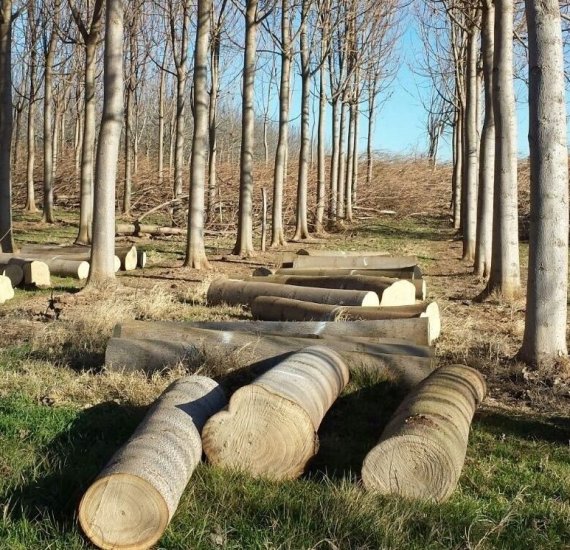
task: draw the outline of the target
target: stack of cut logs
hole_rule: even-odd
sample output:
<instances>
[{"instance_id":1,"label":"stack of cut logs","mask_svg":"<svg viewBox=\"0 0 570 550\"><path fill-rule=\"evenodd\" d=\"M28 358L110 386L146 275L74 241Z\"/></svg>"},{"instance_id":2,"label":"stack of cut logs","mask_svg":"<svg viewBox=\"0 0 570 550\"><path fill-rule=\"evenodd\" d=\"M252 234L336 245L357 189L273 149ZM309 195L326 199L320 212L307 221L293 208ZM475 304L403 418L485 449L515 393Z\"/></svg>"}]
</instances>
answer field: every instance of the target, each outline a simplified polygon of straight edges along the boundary
<instances>
[{"instance_id":1,"label":"stack of cut logs","mask_svg":"<svg viewBox=\"0 0 570 550\"><path fill-rule=\"evenodd\" d=\"M303 254L286 259L286 265L276 270L260 270L247 280L220 279L212 282L208 292L209 304L249 304L255 321L189 323L132 321L117 326L106 350L106 368L154 372L200 351L216 349L223 361L233 351L250 367L253 381L235 390L228 403L219 385L208 377L189 375L175 382L159 399L129 441L117 453L81 499L78 518L89 539L101 548L148 548L158 541L172 517L185 487L204 452L211 464L274 480L291 479L300 476L318 449L318 427L356 370L366 369L381 373L411 390L389 421L377 445L371 448L362 465L362 482L368 490L437 502L447 499L456 487L463 466L472 416L486 392L484 379L472 368L460 365L435 367L432 344L441 331L437 304L426 304L426 288L415 258L368 254Z\"/></svg>"},{"instance_id":2,"label":"stack of cut logs","mask_svg":"<svg viewBox=\"0 0 570 550\"><path fill-rule=\"evenodd\" d=\"M24 245L18 253L0 253L0 303L13 296L13 288L24 285L45 288L51 286L51 275L62 277L68 277L81 280L86 279L89 273L91 250L90 246L70 245L66 246L56 245ZM146 265L146 253L130 245L115 247L115 271L121 269L127 271L133 270Z\"/></svg>"}]
</instances>

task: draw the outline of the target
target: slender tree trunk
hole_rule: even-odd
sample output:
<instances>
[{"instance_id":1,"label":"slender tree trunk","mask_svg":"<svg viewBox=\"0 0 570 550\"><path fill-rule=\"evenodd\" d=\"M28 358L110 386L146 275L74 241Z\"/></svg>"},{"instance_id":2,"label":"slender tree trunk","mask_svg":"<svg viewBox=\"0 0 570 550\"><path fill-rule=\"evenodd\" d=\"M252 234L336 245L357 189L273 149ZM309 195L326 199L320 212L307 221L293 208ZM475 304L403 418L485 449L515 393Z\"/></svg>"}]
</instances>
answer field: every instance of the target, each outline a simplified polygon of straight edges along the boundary
<instances>
[{"instance_id":1,"label":"slender tree trunk","mask_svg":"<svg viewBox=\"0 0 570 550\"><path fill-rule=\"evenodd\" d=\"M256 64L257 21L256 22L258 0L246 0L245 23L245 37L242 106L242 136L240 158L240 189L237 238L233 253L240 256L249 257L254 255L252 225L253 175L254 140L254 124L255 120L254 105L254 87Z\"/></svg>"},{"instance_id":2,"label":"slender tree trunk","mask_svg":"<svg viewBox=\"0 0 570 550\"><path fill-rule=\"evenodd\" d=\"M520 278L518 232L517 156L516 116L513 77L513 0L496 0L495 39L493 78L493 96L496 138L495 159L495 183L493 213L493 243L491 273L486 292L498 291L507 299L512 298L520 288Z\"/></svg>"},{"instance_id":3,"label":"slender tree trunk","mask_svg":"<svg viewBox=\"0 0 570 550\"><path fill-rule=\"evenodd\" d=\"M166 54L166 48L163 57L163 62L160 71L159 98L158 126L158 180L159 186L162 186L163 181L164 163L164 100L165 88L166 72L163 67L164 67Z\"/></svg>"},{"instance_id":4,"label":"slender tree trunk","mask_svg":"<svg viewBox=\"0 0 570 550\"><path fill-rule=\"evenodd\" d=\"M177 198L181 196L183 191L183 176L184 154L185 109L186 67L182 65L177 69L177 80L176 125L174 163L174 197Z\"/></svg>"},{"instance_id":5,"label":"slender tree trunk","mask_svg":"<svg viewBox=\"0 0 570 550\"><path fill-rule=\"evenodd\" d=\"M345 216L345 174L346 156L344 148L344 142L346 130L346 104L344 94L341 101L339 129L339 150L338 173L337 179L338 183L337 196L337 220L343 220Z\"/></svg>"},{"instance_id":6,"label":"slender tree trunk","mask_svg":"<svg viewBox=\"0 0 570 550\"><path fill-rule=\"evenodd\" d=\"M27 134L27 166L26 170L27 190L27 198L24 210L31 213L37 212L37 207L35 201L34 176L35 156L35 102L37 61L36 40L35 2L30 2L29 7L28 20L28 24L30 28L30 59L28 105Z\"/></svg>"},{"instance_id":7,"label":"slender tree trunk","mask_svg":"<svg viewBox=\"0 0 570 550\"><path fill-rule=\"evenodd\" d=\"M454 154L455 160L453 170L453 225L454 229L460 230L461 222L463 187L463 122L462 107L459 106L456 117L454 133Z\"/></svg>"},{"instance_id":8,"label":"slender tree trunk","mask_svg":"<svg viewBox=\"0 0 570 550\"><path fill-rule=\"evenodd\" d=\"M97 41L99 32L92 32L85 46L84 108L84 117L81 162L80 191L80 219L78 236L75 242L79 244L90 244L93 218L93 189L94 155L96 132L96 89L95 85Z\"/></svg>"},{"instance_id":9,"label":"slender tree trunk","mask_svg":"<svg viewBox=\"0 0 570 550\"><path fill-rule=\"evenodd\" d=\"M375 98L375 94L369 97L368 110L367 141L366 160L367 158L367 169L366 180L367 186L369 189L372 179L372 170L373 166L372 151L372 139L374 119Z\"/></svg>"},{"instance_id":10,"label":"slender tree trunk","mask_svg":"<svg viewBox=\"0 0 570 550\"><path fill-rule=\"evenodd\" d=\"M219 93L219 63L221 42L220 29L216 29L215 35L212 40L210 56L211 56L211 85L209 103L209 144L208 167L208 191L207 214L207 221L213 221L215 213L215 202L217 183L217 151L218 147L217 130L217 108Z\"/></svg>"},{"instance_id":11,"label":"slender tree trunk","mask_svg":"<svg viewBox=\"0 0 570 550\"><path fill-rule=\"evenodd\" d=\"M347 157L345 183L345 217L348 222L352 222L352 200L353 186L354 164L355 160L354 155L354 137L356 118L356 104L351 102L349 105L349 124L347 138Z\"/></svg>"},{"instance_id":12,"label":"slender tree trunk","mask_svg":"<svg viewBox=\"0 0 570 550\"><path fill-rule=\"evenodd\" d=\"M359 168L359 127L360 111L358 105L358 99L357 103L354 107L355 114L353 138L354 142L353 147L353 155L354 155L352 167L352 187L351 206L355 203L357 199Z\"/></svg>"},{"instance_id":13,"label":"slender tree trunk","mask_svg":"<svg viewBox=\"0 0 570 550\"><path fill-rule=\"evenodd\" d=\"M291 47L291 33L290 8L288 0L282 0L281 45L281 66L279 108L279 127L274 169L272 216L272 224L271 247L281 246L286 244L283 226L283 189L285 177L285 169L288 144L289 111L290 101Z\"/></svg>"},{"instance_id":14,"label":"slender tree trunk","mask_svg":"<svg viewBox=\"0 0 570 550\"><path fill-rule=\"evenodd\" d=\"M123 104L123 26L124 8L122 0L106 0L106 19L104 69L104 95L102 121L98 141L95 188L93 230L93 243L91 253L91 263L88 284L99 283L115 278L114 262L115 254L115 191L121 132L124 117Z\"/></svg>"},{"instance_id":15,"label":"slender tree trunk","mask_svg":"<svg viewBox=\"0 0 570 550\"><path fill-rule=\"evenodd\" d=\"M338 176L339 154L340 137L339 134L339 115L338 108L339 100L335 96L332 101L332 149L331 156L330 179L330 191L329 214L329 221L333 224L338 214L338 206L337 202L338 190Z\"/></svg>"},{"instance_id":16,"label":"slender tree trunk","mask_svg":"<svg viewBox=\"0 0 570 550\"><path fill-rule=\"evenodd\" d=\"M210 31L213 4L213 0L199 0L197 6L197 29L195 51L194 74L194 131L192 143L188 230L185 266L198 269L209 268L209 264L206 256L204 238L204 215L208 146L208 83L207 72Z\"/></svg>"},{"instance_id":17,"label":"slender tree trunk","mask_svg":"<svg viewBox=\"0 0 570 550\"><path fill-rule=\"evenodd\" d=\"M296 213L296 228L294 240L301 240L310 238L308 227L308 210L307 206L308 194L308 178L310 147L310 109L311 75L309 47L307 33L307 22L309 6L309 0L302 0L302 7L300 37L301 69L302 90L301 95L301 144L299 156L297 196Z\"/></svg>"},{"instance_id":18,"label":"slender tree trunk","mask_svg":"<svg viewBox=\"0 0 570 550\"><path fill-rule=\"evenodd\" d=\"M465 197L463 231L463 260L474 261L477 225L477 202L478 166L477 105L478 101L477 86L478 31L473 27L468 37L467 54L467 74L465 124L464 133L465 145L464 149Z\"/></svg>"},{"instance_id":19,"label":"slender tree trunk","mask_svg":"<svg viewBox=\"0 0 570 550\"><path fill-rule=\"evenodd\" d=\"M318 123L317 168L317 176L318 180L317 187L317 202L315 222L315 233L322 236L325 233L324 228L324 220L326 196L325 149L325 127L326 105L325 80L325 66L322 62L319 72L319 102ZM324 49L321 49L321 55L324 55Z\"/></svg>"},{"instance_id":20,"label":"slender tree trunk","mask_svg":"<svg viewBox=\"0 0 570 550\"><path fill-rule=\"evenodd\" d=\"M487 278L490 273L492 254L492 241L494 177L495 145L495 127L493 107L493 82L494 18L494 9L493 0L484 0L483 5L482 34L482 52L485 99L485 113L481 138L477 227L477 242L475 258L475 274Z\"/></svg>"},{"instance_id":21,"label":"slender tree trunk","mask_svg":"<svg viewBox=\"0 0 570 550\"><path fill-rule=\"evenodd\" d=\"M11 50L12 40L11 34L12 12L12 0L0 0L0 252L10 253L14 251L14 245L12 229L12 204L11 181L11 164L10 164L13 117L12 108Z\"/></svg>"},{"instance_id":22,"label":"slender tree trunk","mask_svg":"<svg viewBox=\"0 0 570 550\"><path fill-rule=\"evenodd\" d=\"M527 297L524 337L520 357L531 364L552 362L568 352L566 343L568 255L568 164L563 47L559 6L558 0L526 0L526 14L529 48L529 134L531 181L531 216Z\"/></svg>"}]
</instances>

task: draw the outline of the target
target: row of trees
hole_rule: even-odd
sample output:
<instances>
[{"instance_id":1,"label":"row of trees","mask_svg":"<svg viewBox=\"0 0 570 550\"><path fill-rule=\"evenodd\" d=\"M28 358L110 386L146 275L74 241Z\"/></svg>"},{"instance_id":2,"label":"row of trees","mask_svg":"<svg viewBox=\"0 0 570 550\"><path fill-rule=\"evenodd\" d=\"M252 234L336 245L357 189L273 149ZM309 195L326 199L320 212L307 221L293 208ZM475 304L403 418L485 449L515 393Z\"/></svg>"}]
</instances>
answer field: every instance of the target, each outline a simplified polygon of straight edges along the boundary
<instances>
[{"instance_id":1,"label":"row of trees","mask_svg":"<svg viewBox=\"0 0 570 550\"><path fill-rule=\"evenodd\" d=\"M453 167L452 201L454 226L463 234L463 259L473 263L475 273L488 279L485 295L496 292L510 299L520 291L517 173L517 126L515 102L515 44L523 48L527 65L531 186L531 223L525 335L520 357L531 362L567 353L566 341L568 236L568 157L567 153L564 66L560 5L556 0L525 0L525 15L517 12L514 0L482 0L478 2L459 0L427 0L421 13L425 17L426 29L423 36L427 57L426 69L434 84L434 100L429 103L434 140L442 134L447 123L453 130Z\"/></svg>"}]
</instances>

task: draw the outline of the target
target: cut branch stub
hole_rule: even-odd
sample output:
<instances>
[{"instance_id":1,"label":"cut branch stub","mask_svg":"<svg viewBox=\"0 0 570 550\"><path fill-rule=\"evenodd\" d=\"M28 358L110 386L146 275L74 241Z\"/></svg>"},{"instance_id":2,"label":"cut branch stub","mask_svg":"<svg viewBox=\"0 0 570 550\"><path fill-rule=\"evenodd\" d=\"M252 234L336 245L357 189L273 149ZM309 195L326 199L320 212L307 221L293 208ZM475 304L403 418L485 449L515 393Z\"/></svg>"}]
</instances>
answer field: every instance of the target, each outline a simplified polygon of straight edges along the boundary
<instances>
[{"instance_id":1,"label":"cut branch stub","mask_svg":"<svg viewBox=\"0 0 570 550\"><path fill-rule=\"evenodd\" d=\"M475 411L485 396L486 384L481 374L472 368L460 364L438 368L413 390L399 407L386 427L379 444L368 453L362 466L362 479L366 488L385 494L395 494L406 497L440 502L445 500L452 494L459 480L465 457L470 426Z\"/></svg>"},{"instance_id":2,"label":"cut branch stub","mask_svg":"<svg viewBox=\"0 0 570 550\"><path fill-rule=\"evenodd\" d=\"M318 446L317 430L324 416L348 382L349 376L348 369L340 355L324 346L313 346L294 354L255 380L253 384L241 388L234 393L227 409L213 416L206 425L203 432L204 450L210 462L227 468L245 471L255 476L277 479L289 479L297 477L303 472L309 459L317 452Z\"/></svg>"},{"instance_id":3,"label":"cut branch stub","mask_svg":"<svg viewBox=\"0 0 570 550\"><path fill-rule=\"evenodd\" d=\"M93 543L102 549L147 549L157 542L175 513L180 497L202 456L201 431L208 418L225 406L226 400L223 391L217 383L203 376L187 376L172 383L151 409L127 443L116 453L97 479L89 488L83 497L79 506L79 521L84 532Z\"/></svg>"}]
</instances>

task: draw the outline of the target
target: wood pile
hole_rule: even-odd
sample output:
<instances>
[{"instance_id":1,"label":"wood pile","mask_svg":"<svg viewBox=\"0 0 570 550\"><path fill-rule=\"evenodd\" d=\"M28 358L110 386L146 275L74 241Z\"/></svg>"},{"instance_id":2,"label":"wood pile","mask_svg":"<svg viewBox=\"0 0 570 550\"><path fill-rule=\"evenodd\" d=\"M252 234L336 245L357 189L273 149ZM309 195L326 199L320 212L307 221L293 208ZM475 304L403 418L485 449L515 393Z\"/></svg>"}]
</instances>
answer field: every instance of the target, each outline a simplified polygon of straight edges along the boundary
<instances>
[{"instance_id":1,"label":"wood pile","mask_svg":"<svg viewBox=\"0 0 570 550\"><path fill-rule=\"evenodd\" d=\"M242 304L249 307L255 320L214 322L162 322L130 321L117 325L106 349L106 369L152 373L216 349L222 364L234 353L247 368L250 383L237 388L227 404L215 382L199 382L200 377L189 376L168 389L124 447L119 450L84 496L79 509L80 522L89 539L102 548L146 548L155 543L171 519L181 494L203 452L211 464L275 480L295 478L301 475L318 448L318 429L324 417L348 383L351 372L367 368L411 389L389 422L379 442L368 454L361 469L364 487L372 491L425 500L443 501L457 485L466 453L469 430L474 413L485 394L485 382L476 370L459 365L436 368L433 345L441 330L440 313L436 302L425 302L426 284L414 257L398 257L372 253L317 256L305 251L297 256L317 261L297 268L297 258L286 258L291 267L259 270L248 280L219 279L212 282L208 292L208 304ZM184 400L207 408L184 416ZM421 288L423 300L415 301Z\"/></svg>"}]
</instances>

